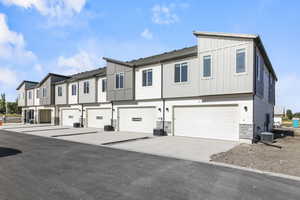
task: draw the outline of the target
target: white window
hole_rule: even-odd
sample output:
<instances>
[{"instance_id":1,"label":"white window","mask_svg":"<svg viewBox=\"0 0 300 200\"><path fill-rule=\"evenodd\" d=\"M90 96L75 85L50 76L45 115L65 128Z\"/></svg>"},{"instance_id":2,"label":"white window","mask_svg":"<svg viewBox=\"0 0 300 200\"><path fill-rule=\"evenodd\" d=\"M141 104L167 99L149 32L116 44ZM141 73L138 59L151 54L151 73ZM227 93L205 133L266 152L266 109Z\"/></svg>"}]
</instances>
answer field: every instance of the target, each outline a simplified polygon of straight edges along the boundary
<instances>
[{"instance_id":1,"label":"white window","mask_svg":"<svg viewBox=\"0 0 300 200\"><path fill-rule=\"evenodd\" d=\"M62 97L60 96L62 96L62 87L60 85L58 88L58 96Z\"/></svg>"},{"instance_id":2,"label":"white window","mask_svg":"<svg viewBox=\"0 0 300 200\"><path fill-rule=\"evenodd\" d=\"M85 81L84 84L84 94L88 94L89 92L89 81Z\"/></svg>"},{"instance_id":3,"label":"white window","mask_svg":"<svg viewBox=\"0 0 300 200\"><path fill-rule=\"evenodd\" d=\"M107 83L106 79L102 79L102 92L106 92L107 87Z\"/></svg>"},{"instance_id":4,"label":"white window","mask_svg":"<svg viewBox=\"0 0 300 200\"><path fill-rule=\"evenodd\" d=\"M124 88L124 74L122 71L121 73L117 73L116 76L116 87L117 89Z\"/></svg>"},{"instance_id":5,"label":"white window","mask_svg":"<svg viewBox=\"0 0 300 200\"><path fill-rule=\"evenodd\" d=\"M175 64L175 68L174 79L175 83L183 82L187 82L188 80L188 67L187 63L183 63L179 64Z\"/></svg>"},{"instance_id":6,"label":"white window","mask_svg":"<svg viewBox=\"0 0 300 200\"><path fill-rule=\"evenodd\" d=\"M42 96L45 97L47 96L47 92L46 88L43 88L42 91Z\"/></svg>"},{"instance_id":7,"label":"white window","mask_svg":"<svg viewBox=\"0 0 300 200\"><path fill-rule=\"evenodd\" d=\"M36 98L39 99L39 89L37 89L36 92Z\"/></svg>"},{"instance_id":8,"label":"white window","mask_svg":"<svg viewBox=\"0 0 300 200\"><path fill-rule=\"evenodd\" d=\"M209 54L208 56L204 56L203 59L203 77L208 78L206 77L211 77L211 57Z\"/></svg>"},{"instance_id":9,"label":"white window","mask_svg":"<svg viewBox=\"0 0 300 200\"><path fill-rule=\"evenodd\" d=\"M152 69L146 69L148 70L143 70L142 73L142 86L152 86L152 80L153 78L152 73Z\"/></svg>"},{"instance_id":10,"label":"white window","mask_svg":"<svg viewBox=\"0 0 300 200\"><path fill-rule=\"evenodd\" d=\"M260 56L258 55L256 55L256 68L257 80L260 80L260 64L261 60L260 62Z\"/></svg>"},{"instance_id":11,"label":"white window","mask_svg":"<svg viewBox=\"0 0 300 200\"><path fill-rule=\"evenodd\" d=\"M32 93L33 92L29 91L28 96L29 99L32 99Z\"/></svg>"},{"instance_id":12,"label":"white window","mask_svg":"<svg viewBox=\"0 0 300 200\"><path fill-rule=\"evenodd\" d=\"M76 84L72 84L71 88L72 96L76 96Z\"/></svg>"},{"instance_id":13,"label":"white window","mask_svg":"<svg viewBox=\"0 0 300 200\"><path fill-rule=\"evenodd\" d=\"M236 52L236 73L242 73L246 72L246 53L245 49L238 49Z\"/></svg>"}]
</instances>

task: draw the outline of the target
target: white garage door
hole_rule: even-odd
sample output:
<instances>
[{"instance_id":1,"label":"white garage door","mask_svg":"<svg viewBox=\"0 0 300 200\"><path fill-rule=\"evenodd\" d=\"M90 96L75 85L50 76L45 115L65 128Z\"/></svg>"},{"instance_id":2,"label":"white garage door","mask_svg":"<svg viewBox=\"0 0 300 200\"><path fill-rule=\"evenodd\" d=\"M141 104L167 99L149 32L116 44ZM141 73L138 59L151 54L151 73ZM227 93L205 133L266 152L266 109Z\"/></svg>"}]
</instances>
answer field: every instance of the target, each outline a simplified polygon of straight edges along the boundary
<instances>
[{"instance_id":1,"label":"white garage door","mask_svg":"<svg viewBox=\"0 0 300 200\"><path fill-rule=\"evenodd\" d=\"M88 109L87 111L88 127L100 128L104 128L105 125L110 125L111 123L111 109Z\"/></svg>"},{"instance_id":2,"label":"white garage door","mask_svg":"<svg viewBox=\"0 0 300 200\"><path fill-rule=\"evenodd\" d=\"M238 117L237 106L204 106L194 107L174 107L174 135L179 136L183 136L198 137L215 139L230 140L238 140L239 137L238 132Z\"/></svg>"},{"instance_id":3,"label":"white garage door","mask_svg":"<svg viewBox=\"0 0 300 200\"><path fill-rule=\"evenodd\" d=\"M155 128L156 124L156 109L151 107L152 108L119 108L119 130L122 131L128 131L146 133L153 133L153 129Z\"/></svg>"},{"instance_id":4,"label":"white garage door","mask_svg":"<svg viewBox=\"0 0 300 200\"><path fill-rule=\"evenodd\" d=\"M66 110L62 110L62 125L65 126L73 126L73 123L78 123L80 122L80 118L81 114L79 110L77 109L64 109Z\"/></svg>"}]
</instances>

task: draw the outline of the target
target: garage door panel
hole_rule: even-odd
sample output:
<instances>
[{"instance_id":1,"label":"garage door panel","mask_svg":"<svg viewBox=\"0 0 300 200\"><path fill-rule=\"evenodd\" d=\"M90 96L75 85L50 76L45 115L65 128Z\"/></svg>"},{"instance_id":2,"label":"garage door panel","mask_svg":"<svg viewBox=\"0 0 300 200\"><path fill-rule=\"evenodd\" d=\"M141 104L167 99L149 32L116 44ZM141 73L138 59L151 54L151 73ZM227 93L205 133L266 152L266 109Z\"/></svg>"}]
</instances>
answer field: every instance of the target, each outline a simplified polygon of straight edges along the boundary
<instances>
[{"instance_id":1,"label":"garage door panel","mask_svg":"<svg viewBox=\"0 0 300 200\"><path fill-rule=\"evenodd\" d=\"M142 132L143 133L153 133L153 129L155 128L156 124L156 109L154 108L119 108L119 130L122 131Z\"/></svg>"},{"instance_id":2,"label":"garage door panel","mask_svg":"<svg viewBox=\"0 0 300 200\"><path fill-rule=\"evenodd\" d=\"M81 114L79 110L77 109L65 109L67 110L62 110L62 125L65 126L73 126L74 123L79 123L80 121L80 116Z\"/></svg>"},{"instance_id":3,"label":"garage door panel","mask_svg":"<svg viewBox=\"0 0 300 200\"><path fill-rule=\"evenodd\" d=\"M99 128L104 128L105 125L110 125L111 123L111 109L88 109L87 114L88 123L88 127Z\"/></svg>"},{"instance_id":4,"label":"garage door panel","mask_svg":"<svg viewBox=\"0 0 300 200\"><path fill-rule=\"evenodd\" d=\"M174 134L180 136L184 136L197 137L217 139L230 140L238 140L238 123L237 106L202 106L198 107L174 107Z\"/></svg>"}]
</instances>

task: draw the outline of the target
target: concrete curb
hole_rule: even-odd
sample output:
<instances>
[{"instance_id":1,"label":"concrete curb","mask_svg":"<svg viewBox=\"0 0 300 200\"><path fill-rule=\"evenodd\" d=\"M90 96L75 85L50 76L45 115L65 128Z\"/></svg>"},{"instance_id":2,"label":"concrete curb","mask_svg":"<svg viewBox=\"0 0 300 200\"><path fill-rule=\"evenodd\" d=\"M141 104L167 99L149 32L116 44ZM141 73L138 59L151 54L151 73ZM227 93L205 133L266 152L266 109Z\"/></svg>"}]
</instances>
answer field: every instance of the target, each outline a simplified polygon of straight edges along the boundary
<instances>
[{"instance_id":1,"label":"concrete curb","mask_svg":"<svg viewBox=\"0 0 300 200\"><path fill-rule=\"evenodd\" d=\"M252 172L261 174L270 176L283 178L287 179L291 179L296 181L300 181L300 177L296 176L290 175L279 173L267 171L264 171L256 169L244 167L239 166L230 164L222 163L211 161L207 162L203 161L203 163L206 163L211 165L224 167L236 169ZM197 162L201 162L199 161L194 161Z\"/></svg>"}]
</instances>

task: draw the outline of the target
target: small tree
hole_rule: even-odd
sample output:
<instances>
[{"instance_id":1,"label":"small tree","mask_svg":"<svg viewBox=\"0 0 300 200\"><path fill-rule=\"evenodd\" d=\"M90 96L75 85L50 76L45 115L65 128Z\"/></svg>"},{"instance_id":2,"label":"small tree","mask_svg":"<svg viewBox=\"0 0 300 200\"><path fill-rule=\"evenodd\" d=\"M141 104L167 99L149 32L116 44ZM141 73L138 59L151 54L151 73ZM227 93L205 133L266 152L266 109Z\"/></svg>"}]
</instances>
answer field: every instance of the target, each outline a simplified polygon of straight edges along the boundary
<instances>
[{"instance_id":1,"label":"small tree","mask_svg":"<svg viewBox=\"0 0 300 200\"><path fill-rule=\"evenodd\" d=\"M1 94L0 105L0 112L1 114L5 114L6 112L6 100L5 93L3 93Z\"/></svg>"},{"instance_id":2,"label":"small tree","mask_svg":"<svg viewBox=\"0 0 300 200\"><path fill-rule=\"evenodd\" d=\"M292 110L288 109L286 112L286 115L289 120L290 120L294 117L293 116Z\"/></svg>"}]
</instances>

